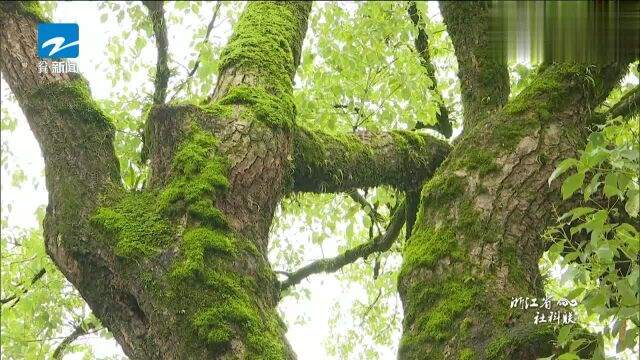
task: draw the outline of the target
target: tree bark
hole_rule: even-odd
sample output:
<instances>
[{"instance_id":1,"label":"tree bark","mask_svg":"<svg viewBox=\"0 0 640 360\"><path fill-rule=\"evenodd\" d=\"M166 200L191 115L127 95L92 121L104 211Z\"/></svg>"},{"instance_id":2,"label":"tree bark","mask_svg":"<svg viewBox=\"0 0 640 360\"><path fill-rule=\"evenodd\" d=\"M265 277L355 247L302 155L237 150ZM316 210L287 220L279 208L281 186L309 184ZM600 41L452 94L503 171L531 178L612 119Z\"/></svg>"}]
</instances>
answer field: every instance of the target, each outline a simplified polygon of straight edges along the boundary
<instances>
[{"instance_id":1,"label":"tree bark","mask_svg":"<svg viewBox=\"0 0 640 360\"><path fill-rule=\"evenodd\" d=\"M590 115L590 110L603 100L624 71L624 66L590 67L563 64L551 66L503 110L483 121L467 132L434 177L423 189L420 212L413 233L404 250L404 261L399 277L398 287L405 311L404 328L399 355L400 359L534 359L551 354L553 328L533 325L531 313L510 311L509 306L512 297L543 297L543 286L537 263L545 248L540 236L552 218L553 203L559 200L558 182L548 185L547 180L560 160L574 155L584 140L586 130L583 125ZM596 82L592 84L586 75L590 71Z\"/></svg>"},{"instance_id":2,"label":"tree bark","mask_svg":"<svg viewBox=\"0 0 640 360\"><path fill-rule=\"evenodd\" d=\"M482 1L444 2L439 2L442 15L453 43L458 64L458 76L461 81L461 94L464 111L464 119L463 124L466 132L482 120L499 110L506 104L509 94L509 77L506 66L500 55L499 50L492 46L489 29L491 25L489 17L490 2Z\"/></svg>"}]
</instances>

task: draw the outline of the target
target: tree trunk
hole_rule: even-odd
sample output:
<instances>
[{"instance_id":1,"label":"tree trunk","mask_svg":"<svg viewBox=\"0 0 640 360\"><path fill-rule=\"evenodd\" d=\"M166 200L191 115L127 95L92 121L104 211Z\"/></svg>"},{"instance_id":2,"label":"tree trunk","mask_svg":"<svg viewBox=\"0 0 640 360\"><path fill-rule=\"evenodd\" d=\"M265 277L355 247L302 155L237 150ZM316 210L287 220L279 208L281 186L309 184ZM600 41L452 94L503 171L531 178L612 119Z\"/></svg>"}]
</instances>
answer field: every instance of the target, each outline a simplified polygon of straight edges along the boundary
<instances>
[{"instance_id":1,"label":"tree trunk","mask_svg":"<svg viewBox=\"0 0 640 360\"><path fill-rule=\"evenodd\" d=\"M469 130L482 120L499 110L506 104L509 94L509 77L507 69L496 48L491 41L490 37L493 24L490 20L490 1L443 2L439 2L441 12L454 46L458 67L458 76L461 82L461 97L464 109L464 117L463 122L465 131Z\"/></svg>"},{"instance_id":2,"label":"tree trunk","mask_svg":"<svg viewBox=\"0 0 640 360\"><path fill-rule=\"evenodd\" d=\"M543 297L543 287L538 268L538 261L545 249L540 235L553 217L553 204L559 201L558 181L548 186L547 180L560 160L574 155L585 139L586 127L591 111L608 93L622 74L623 65L598 68L573 65L556 65L549 68L525 90L501 111L481 122L468 131L433 178L423 189L420 212L413 233L406 246L398 286L405 312L399 359L531 359L551 355L553 328L533 324L532 313L513 312L508 308L512 297ZM596 81L591 84L588 70Z\"/></svg>"}]
</instances>

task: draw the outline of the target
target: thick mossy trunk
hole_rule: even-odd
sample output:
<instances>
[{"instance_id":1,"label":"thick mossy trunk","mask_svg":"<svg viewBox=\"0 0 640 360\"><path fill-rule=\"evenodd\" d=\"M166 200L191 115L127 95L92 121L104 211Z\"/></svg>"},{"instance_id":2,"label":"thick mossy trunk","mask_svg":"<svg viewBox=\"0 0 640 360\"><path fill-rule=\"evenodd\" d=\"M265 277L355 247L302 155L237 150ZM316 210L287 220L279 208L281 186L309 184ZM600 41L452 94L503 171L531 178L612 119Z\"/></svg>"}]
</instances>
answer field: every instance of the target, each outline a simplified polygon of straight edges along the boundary
<instances>
[{"instance_id":1,"label":"thick mossy trunk","mask_svg":"<svg viewBox=\"0 0 640 360\"><path fill-rule=\"evenodd\" d=\"M478 124L465 135L433 178L423 189L421 207L413 233L406 246L398 285L405 312L404 329L399 355L400 359L529 359L551 355L553 328L533 324L532 317L536 312L510 311L509 306L512 297L543 297L543 287L538 268L538 261L544 249L540 235L553 217L553 204L559 199L558 182L548 185L547 180L559 161L574 154L583 141L590 110L607 94L618 78L621 67L589 68L573 65L557 65L549 68L527 89L497 114Z\"/></svg>"},{"instance_id":2,"label":"thick mossy trunk","mask_svg":"<svg viewBox=\"0 0 640 360\"><path fill-rule=\"evenodd\" d=\"M235 106L212 105L207 107L187 106L157 106L151 110L147 136L151 138L152 177L151 188L141 193L116 193L105 198L92 220L95 227L99 229L117 257L117 271L131 281L126 285L145 317L145 327L131 347L130 357L144 359L230 359L235 358L258 359L291 359L295 357L284 336L285 329L276 312L280 289L266 258L267 234L275 206L286 183L288 146L289 142L283 131L271 128L251 117L250 110ZM123 328L128 324L116 323L115 328Z\"/></svg>"}]
</instances>

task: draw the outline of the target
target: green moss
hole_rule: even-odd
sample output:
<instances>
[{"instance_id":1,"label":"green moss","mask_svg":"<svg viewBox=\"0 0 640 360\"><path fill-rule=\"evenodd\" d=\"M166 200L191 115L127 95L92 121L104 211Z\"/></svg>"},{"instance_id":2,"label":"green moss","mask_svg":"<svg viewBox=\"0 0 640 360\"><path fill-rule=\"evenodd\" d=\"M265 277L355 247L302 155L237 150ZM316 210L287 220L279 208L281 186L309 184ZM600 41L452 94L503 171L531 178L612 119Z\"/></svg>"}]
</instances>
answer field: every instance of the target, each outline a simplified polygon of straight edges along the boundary
<instances>
[{"instance_id":1,"label":"green moss","mask_svg":"<svg viewBox=\"0 0 640 360\"><path fill-rule=\"evenodd\" d=\"M216 208L214 201L217 196L227 190L229 185L227 176L228 166L225 159L215 154L217 142L213 136L203 131L196 125L192 125L186 140L179 145L173 160L171 181L160 193L158 199L159 207L165 214L174 215L181 213L185 209L195 218L206 224L221 228L226 227L226 221L223 213Z\"/></svg>"},{"instance_id":2,"label":"green moss","mask_svg":"<svg viewBox=\"0 0 640 360\"><path fill-rule=\"evenodd\" d=\"M456 237L454 232L449 228L445 226L437 229L429 228L421 229L415 233L409 240L404 250L404 254L402 271L409 272L418 267L422 267L433 268L439 259L448 256L454 258L459 258L461 254L458 251Z\"/></svg>"},{"instance_id":3,"label":"green moss","mask_svg":"<svg viewBox=\"0 0 640 360\"><path fill-rule=\"evenodd\" d=\"M472 349L468 348L466 348L461 351L459 356L459 360L470 360L475 359L475 353Z\"/></svg>"},{"instance_id":4,"label":"green moss","mask_svg":"<svg viewBox=\"0 0 640 360\"><path fill-rule=\"evenodd\" d=\"M101 127L106 127L115 130L112 122L96 104L91 95L90 89L88 83L82 78L76 76L73 80L66 82L57 82L47 83L41 86L28 97L25 102L27 106L38 106L41 101L46 101L48 108L52 110L61 116L73 117Z\"/></svg>"},{"instance_id":5,"label":"green moss","mask_svg":"<svg viewBox=\"0 0 640 360\"><path fill-rule=\"evenodd\" d=\"M460 325L460 332L461 334L466 335L469 331L473 323L473 321L469 318L464 318Z\"/></svg>"},{"instance_id":6,"label":"green moss","mask_svg":"<svg viewBox=\"0 0 640 360\"><path fill-rule=\"evenodd\" d=\"M396 130L389 132L394 139L394 142L401 154L409 161L414 164L420 164L422 163L421 159L427 159L424 155L425 149L427 145L426 142L425 137L419 133L412 131L403 131Z\"/></svg>"},{"instance_id":7,"label":"green moss","mask_svg":"<svg viewBox=\"0 0 640 360\"><path fill-rule=\"evenodd\" d=\"M487 360L507 360L518 356L518 354L535 352L540 356L545 356L550 355L553 347L552 340L555 337L552 326L544 326L536 325L532 324L521 324L515 328L511 329L509 333L498 335L486 346L485 352Z\"/></svg>"},{"instance_id":8,"label":"green moss","mask_svg":"<svg viewBox=\"0 0 640 360\"><path fill-rule=\"evenodd\" d=\"M250 109L254 112L256 119L274 128L290 128L293 124L295 117L295 107L292 96L278 97L269 93L265 89L246 86L242 85L234 88L223 98L219 102L220 105L248 105Z\"/></svg>"},{"instance_id":9,"label":"green moss","mask_svg":"<svg viewBox=\"0 0 640 360\"><path fill-rule=\"evenodd\" d=\"M486 175L500 170L500 168L497 164L495 160L496 158L496 154L486 150L478 149L474 151L470 151L466 157L462 158L463 160L460 161L458 166L465 168L469 170L478 170L481 177Z\"/></svg>"},{"instance_id":10,"label":"green moss","mask_svg":"<svg viewBox=\"0 0 640 360\"><path fill-rule=\"evenodd\" d=\"M449 339L456 328L456 321L463 314L475 303L478 292L481 287L479 283L473 284L464 281L470 277L469 273L452 273L444 275L439 275L437 280L433 277L427 277L426 283L422 283L420 287L412 287L405 297L407 306L405 310L405 321L414 324L410 329L406 329L401 342L399 358L413 358L418 356L431 359L443 359L442 349L433 345L442 344L444 340ZM425 354L425 348L429 349Z\"/></svg>"},{"instance_id":11,"label":"green moss","mask_svg":"<svg viewBox=\"0 0 640 360\"><path fill-rule=\"evenodd\" d=\"M475 293L475 289L465 284L456 281L452 281L445 284L439 288L439 294L432 293L428 295L439 297L432 309L428 310L427 314L423 315L417 323L420 328L430 337L436 340L445 340L450 336L452 329L452 325L456 318L472 305Z\"/></svg>"},{"instance_id":12,"label":"green moss","mask_svg":"<svg viewBox=\"0 0 640 360\"><path fill-rule=\"evenodd\" d=\"M367 145L354 134L330 134L325 132L315 131L300 127L295 127L299 134L296 138L295 146L296 168L300 170L296 175L303 178L307 181L323 184L341 184L347 179L353 178L353 176L361 176L367 178L372 172L369 166L376 161L371 147ZM312 178L308 177L312 172L316 176Z\"/></svg>"},{"instance_id":13,"label":"green moss","mask_svg":"<svg viewBox=\"0 0 640 360\"><path fill-rule=\"evenodd\" d=\"M116 239L115 250L116 255L127 258L133 258L152 255L168 245L172 237L170 224L161 216L153 205L154 201L151 193L125 193L121 198L117 199L112 207L99 207L91 220L98 226L112 235Z\"/></svg>"},{"instance_id":14,"label":"green moss","mask_svg":"<svg viewBox=\"0 0 640 360\"><path fill-rule=\"evenodd\" d=\"M422 195L423 201L428 201L429 207L434 208L438 208L444 204L448 203L462 194L464 190L465 183L463 179L453 174L443 175L441 171L438 171L434 177L422 188Z\"/></svg>"},{"instance_id":15,"label":"green moss","mask_svg":"<svg viewBox=\"0 0 640 360\"><path fill-rule=\"evenodd\" d=\"M234 32L220 57L220 72L224 73L225 69L234 68L239 73L250 75L254 81L250 87L242 86L233 89L222 99L221 104L245 104L252 108L259 120L276 127L289 127L294 123L295 109L292 92L294 74L299 61L301 44L306 30L307 17L311 7L310 3L292 3L253 2L248 5L234 28Z\"/></svg>"},{"instance_id":16,"label":"green moss","mask_svg":"<svg viewBox=\"0 0 640 360\"><path fill-rule=\"evenodd\" d=\"M247 346L247 351L243 357L249 359L280 359L285 358L286 350L281 340L280 333L281 326L275 313L261 315L258 310L260 306L252 295L257 289L258 280L225 270L225 262L219 262L214 265L209 266L204 270L206 283L206 287L202 288L202 284L196 285L190 282L179 281L176 288L178 292L193 294L188 300L195 302L198 310L191 320L191 324L200 338L205 340L210 346L223 348L228 347L233 339L240 338Z\"/></svg>"},{"instance_id":17,"label":"green moss","mask_svg":"<svg viewBox=\"0 0 640 360\"><path fill-rule=\"evenodd\" d=\"M232 107L223 105L216 102L217 103L210 103L200 106L204 111L216 118L227 118L231 116L233 112Z\"/></svg>"},{"instance_id":18,"label":"green moss","mask_svg":"<svg viewBox=\"0 0 640 360\"><path fill-rule=\"evenodd\" d=\"M0 11L5 12L17 12L15 13L26 15L34 19L39 22L48 22L50 21L45 15L43 10L38 1L15 1L13 2L3 2L0 6Z\"/></svg>"},{"instance_id":19,"label":"green moss","mask_svg":"<svg viewBox=\"0 0 640 360\"><path fill-rule=\"evenodd\" d=\"M525 89L515 98L506 105L504 109L506 113L515 115L526 111L530 111L537 114L538 118L544 123L562 106L572 97L566 92L574 87L565 85L574 81L583 82L586 87L589 81L587 75L587 68L583 65L566 63L564 64L558 64L548 68L545 72L543 76L536 77L529 86Z\"/></svg>"},{"instance_id":20,"label":"green moss","mask_svg":"<svg viewBox=\"0 0 640 360\"><path fill-rule=\"evenodd\" d=\"M237 252L234 241L231 237L223 232L209 229L202 227L197 227L186 231L180 244L181 252L184 256L184 260L178 263L171 274L178 277L185 277L204 271L204 265L205 251L209 250L220 254L234 256Z\"/></svg>"},{"instance_id":21,"label":"green moss","mask_svg":"<svg viewBox=\"0 0 640 360\"><path fill-rule=\"evenodd\" d=\"M507 350L511 343L509 339L505 336L501 336L493 340L486 348L487 359L499 359L506 358Z\"/></svg>"}]
</instances>

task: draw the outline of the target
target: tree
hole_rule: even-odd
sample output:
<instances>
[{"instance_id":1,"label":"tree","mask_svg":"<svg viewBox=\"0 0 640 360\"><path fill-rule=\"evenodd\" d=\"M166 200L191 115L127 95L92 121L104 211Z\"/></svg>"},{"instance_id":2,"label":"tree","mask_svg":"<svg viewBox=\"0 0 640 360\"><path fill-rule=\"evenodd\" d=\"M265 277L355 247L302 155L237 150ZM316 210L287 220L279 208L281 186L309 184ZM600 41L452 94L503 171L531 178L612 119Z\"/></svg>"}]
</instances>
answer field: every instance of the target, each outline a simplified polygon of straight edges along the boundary
<instances>
[{"instance_id":1,"label":"tree","mask_svg":"<svg viewBox=\"0 0 640 360\"><path fill-rule=\"evenodd\" d=\"M91 98L87 82L79 75L37 73L36 24L44 19L36 3L2 3L2 73L21 106L45 158L48 203L44 225L46 252L132 359L217 358L295 359L275 309L283 293L313 273L339 270L343 265L389 250L405 227L406 238L397 286L405 313L399 357L405 359L436 358L502 358L533 359L553 354L554 328L534 326L531 313L519 314L508 308L511 298L526 295L544 296L544 285L537 264L547 246L540 235L554 222L553 205L559 204L560 184L547 182L562 159L576 157L587 141L587 123L599 121L592 111L603 102L627 70L630 59L607 65L554 64L542 66L526 88L510 100L508 68L489 53L487 3L441 3L441 9L458 61L462 99L464 133L454 145L418 129L427 127L451 136L451 119L441 95L437 103L438 115L414 121L416 130L362 130L364 107L336 102L333 108L353 111L359 119L352 132L336 133L299 123L292 86L300 60L312 3L250 3L245 8L220 56L214 91L200 103L167 102L169 77L167 27L162 2L146 2L158 52L152 103L145 115L144 142L140 155L149 165L149 175L142 187L127 190L114 145L114 123ZM334 258L321 260L278 278L267 260L269 230L279 201L293 193L348 193L376 218L376 208L356 190L388 185L407 196L395 206L384 232ZM407 16L419 32L413 43L431 92L438 91L422 16L414 3L409 3Z\"/></svg>"}]
</instances>

